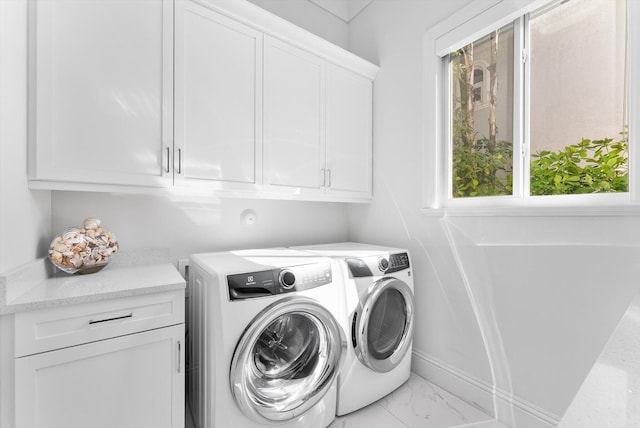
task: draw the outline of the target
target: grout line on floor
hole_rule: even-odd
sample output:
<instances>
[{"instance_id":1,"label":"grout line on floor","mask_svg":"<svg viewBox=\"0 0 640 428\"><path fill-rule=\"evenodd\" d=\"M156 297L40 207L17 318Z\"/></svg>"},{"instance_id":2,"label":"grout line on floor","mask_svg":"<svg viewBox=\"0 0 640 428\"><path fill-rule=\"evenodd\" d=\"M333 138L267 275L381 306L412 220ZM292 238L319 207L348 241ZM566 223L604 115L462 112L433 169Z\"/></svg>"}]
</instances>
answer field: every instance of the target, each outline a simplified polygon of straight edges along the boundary
<instances>
[{"instance_id":1,"label":"grout line on floor","mask_svg":"<svg viewBox=\"0 0 640 428\"><path fill-rule=\"evenodd\" d=\"M391 415L394 419L398 420L401 424L408 428L412 428L408 425L401 419L399 417L384 406L382 406L379 402L375 402L374 405L381 407L384 411Z\"/></svg>"}]
</instances>

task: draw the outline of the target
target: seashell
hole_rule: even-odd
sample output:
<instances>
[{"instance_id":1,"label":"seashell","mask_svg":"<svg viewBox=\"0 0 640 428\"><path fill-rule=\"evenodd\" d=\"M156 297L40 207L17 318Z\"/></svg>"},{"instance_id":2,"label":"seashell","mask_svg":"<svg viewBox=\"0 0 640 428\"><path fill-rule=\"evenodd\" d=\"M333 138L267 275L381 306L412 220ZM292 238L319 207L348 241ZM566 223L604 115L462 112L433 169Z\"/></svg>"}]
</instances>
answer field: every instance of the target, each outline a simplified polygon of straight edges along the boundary
<instances>
[{"instance_id":1,"label":"seashell","mask_svg":"<svg viewBox=\"0 0 640 428\"><path fill-rule=\"evenodd\" d=\"M100 219L94 217L90 217L84 220L84 228L87 230L94 230L98 228L101 222Z\"/></svg>"},{"instance_id":2,"label":"seashell","mask_svg":"<svg viewBox=\"0 0 640 428\"><path fill-rule=\"evenodd\" d=\"M95 238L96 234L95 230L89 229L90 230L86 230L85 235L92 238Z\"/></svg>"},{"instance_id":3,"label":"seashell","mask_svg":"<svg viewBox=\"0 0 640 428\"><path fill-rule=\"evenodd\" d=\"M77 239L80 234L80 233L79 229L75 228L70 228L63 233L62 238L63 241L68 241L73 239Z\"/></svg>"},{"instance_id":4,"label":"seashell","mask_svg":"<svg viewBox=\"0 0 640 428\"><path fill-rule=\"evenodd\" d=\"M51 259L56 263L61 263L62 261L62 253L59 252L54 250L54 251L51 252Z\"/></svg>"},{"instance_id":5,"label":"seashell","mask_svg":"<svg viewBox=\"0 0 640 428\"><path fill-rule=\"evenodd\" d=\"M58 252L62 253L66 252L68 248L65 244L61 243L60 243L53 245L53 250Z\"/></svg>"},{"instance_id":6,"label":"seashell","mask_svg":"<svg viewBox=\"0 0 640 428\"><path fill-rule=\"evenodd\" d=\"M75 253L72 251L65 251L63 254L63 256L68 257L72 257Z\"/></svg>"}]
</instances>

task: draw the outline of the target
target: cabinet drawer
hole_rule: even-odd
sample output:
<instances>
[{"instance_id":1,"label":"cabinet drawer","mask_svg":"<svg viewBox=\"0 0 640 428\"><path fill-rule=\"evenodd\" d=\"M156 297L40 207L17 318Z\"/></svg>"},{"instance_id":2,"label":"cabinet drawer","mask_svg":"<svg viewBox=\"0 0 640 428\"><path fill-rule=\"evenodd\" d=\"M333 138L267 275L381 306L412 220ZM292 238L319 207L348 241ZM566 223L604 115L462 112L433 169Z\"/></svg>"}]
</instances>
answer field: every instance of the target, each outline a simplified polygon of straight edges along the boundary
<instances>
[{"instance_id":1,"label":"cabinet drawer","mask_svg":"<svg viewBox=\"0 0 640 428\"><path fill-rule=\"evenodd\" d=\"M177 324L184 323L184 290L170 292L142 295L90 303L52 308L15 314L15 355L19 357L104 339Z\"/></svg>"}]
</instances>

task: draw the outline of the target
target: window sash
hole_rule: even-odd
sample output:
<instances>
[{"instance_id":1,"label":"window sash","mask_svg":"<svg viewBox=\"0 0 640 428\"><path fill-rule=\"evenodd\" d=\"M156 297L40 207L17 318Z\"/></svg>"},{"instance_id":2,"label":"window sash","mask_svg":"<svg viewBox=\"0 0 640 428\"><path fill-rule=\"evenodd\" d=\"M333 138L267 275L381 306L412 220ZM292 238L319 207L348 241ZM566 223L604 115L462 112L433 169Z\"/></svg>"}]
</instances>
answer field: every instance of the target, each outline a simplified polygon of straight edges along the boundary
<instances>
[{"instance_id":1,"label":"window sash","mask_svg":"<svg viewBox=\"0 0 640 428\"><path fill-rule=\"evenodd\" d=\"M470 206L474 207L521 206L526 205L543 206L627 205L631 202L640 204L640 192L637 184L640 174L634 168L640 164L640 150L634 150L632 142L640 138L639 126L640 100L640 2L633 0L627 1L627 84L629 193L534 196L530 196L530 151L527 139L530 131L529 114L529 104L530 96L528 80L530 73L529 61L522 61L522 52L528 52L529 37L526 33L529 13L541 8L551 6L560 0L491 0L490 4L485 0L476 0L461 11L425 33L425 73L433 72L436 78L425 86L425 114L436 120L425 125L428 146L426 164L430 171L436 171L436 183L427 183L423 197L427 208ZM451 105L451 80L448 57L449 53L464 46L505 25L514 22L514 98L513 196L452 198L452 172L450 119Z\"/></svg>"}]
</instances>

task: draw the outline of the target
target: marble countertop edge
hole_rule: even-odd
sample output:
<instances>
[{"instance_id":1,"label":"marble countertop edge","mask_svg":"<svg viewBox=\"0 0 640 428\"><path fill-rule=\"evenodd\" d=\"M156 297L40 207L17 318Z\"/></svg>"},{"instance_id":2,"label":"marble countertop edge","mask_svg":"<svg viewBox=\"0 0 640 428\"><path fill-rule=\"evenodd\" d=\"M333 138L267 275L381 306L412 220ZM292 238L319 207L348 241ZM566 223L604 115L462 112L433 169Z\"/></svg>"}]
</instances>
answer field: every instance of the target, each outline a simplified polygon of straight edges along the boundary
<instances>
[{"instance_id":1,"label":"marble countertop edge","mask_svg":"<svg viewBox=\"0 0 640 428\"><path fill-rule=\"evenodd\" d=\"M90 294L51 300L30 302L18 303L10 303L3 307L0 307L0 315L43 309L72 305L126 297L170 291L177 291L186 289L184 284L179 284L158 286L128 290L110 292L98 294Z\"/></svg>"},{"instance_id":2,"label":"marble countertop edge","mask_svg":"<svg viewBox=\"0 0 640 428\"><path fill-rule=\"evenodd\" d=\"M145 294L184 289L187 284L171 261L169 249L130 251L121 255L101 271L86 275L70 275L57 270L47 259L37 259L6 274L0 276L0 315L39 309Z\"/></svg>"}]
</instances>

